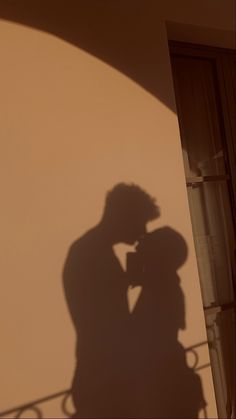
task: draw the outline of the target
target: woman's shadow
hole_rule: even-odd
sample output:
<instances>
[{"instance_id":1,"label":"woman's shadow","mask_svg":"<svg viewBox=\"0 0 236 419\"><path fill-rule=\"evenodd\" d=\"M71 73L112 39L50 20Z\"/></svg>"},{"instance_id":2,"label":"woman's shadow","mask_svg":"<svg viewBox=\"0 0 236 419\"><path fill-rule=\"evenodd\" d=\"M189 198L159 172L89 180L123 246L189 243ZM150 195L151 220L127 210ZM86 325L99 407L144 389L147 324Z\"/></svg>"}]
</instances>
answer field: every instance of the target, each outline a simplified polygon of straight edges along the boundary
<instances>
[{"instance_id":1,"label":"woman's shadow","mask_svg":"<svg viewBox=\"0 0 236 419\"><path fill-rule=\"evenodd\" d=\"M137 252L128 258L128 265L133 285L142 285L142 291L131 317L130 333L132 342L130 346L132 347L133 382L132 384L135 412L139 417L166 418L197 418L200 410L206 407L204 399L200 378L193 370L187 366L185 348L178 342L178 331L186 328L185 319L185 300L177 271L185 261L187 257L187 248L186 243L182 236L170 227L163 227L145 235L137 246Z\"/></svg>"},{"instance_id":2,"label":"woman's shadow","mask_svg":"<svg viewBox=\"0 0 236 419\"><path fill-rule=\"evenodd\" d=\"M68 308L77 334L76 357L76 364L72 387L72 396L76 411L74 417L107 418L129 418L134 417L167 418L182 417L197 418L200 410L205 406L200 379L194 371L187 366L184 349L178 341L178 330L185 328L185 316L184 297L176 270L185 262L187 255L187 246L182 236L171 228L165 227L145 234L146 223L160 214L153 198L136 185L119 184L115 186L108 196L103 217L100 223L75 242L71 247L64 268L64 287ZM142 236L135 252L128 254L126 271L123 270L113 250L114 243L133 243ZM132 313L128 311L127 292L130 285L142 285L142 292Z\"/></svg>"}]
</instances>

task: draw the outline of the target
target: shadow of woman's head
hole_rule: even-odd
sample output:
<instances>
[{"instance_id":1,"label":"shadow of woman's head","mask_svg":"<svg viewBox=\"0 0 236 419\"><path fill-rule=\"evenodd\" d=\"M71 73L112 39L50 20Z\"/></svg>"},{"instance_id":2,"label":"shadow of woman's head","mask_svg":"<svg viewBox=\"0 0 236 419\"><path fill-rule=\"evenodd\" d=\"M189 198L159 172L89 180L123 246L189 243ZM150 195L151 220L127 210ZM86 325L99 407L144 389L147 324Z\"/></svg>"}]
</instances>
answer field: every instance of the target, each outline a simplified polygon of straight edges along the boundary
<instances>
[{"instance_id":1,"label":"shadow of woman's head","mask_svg":"<svg viewBox=\"0 0 236 419\"><path fill-rule=\"evenodd\" d=\"M175 230L169 227L162 227L151 232L142 237L137 247L137 252L143 264L144 272L154 274L158 271L166 272L175 272L183 265L187 258L187 252L188 252L186 243L183 237Z\"/></svg>"}]
</instances>

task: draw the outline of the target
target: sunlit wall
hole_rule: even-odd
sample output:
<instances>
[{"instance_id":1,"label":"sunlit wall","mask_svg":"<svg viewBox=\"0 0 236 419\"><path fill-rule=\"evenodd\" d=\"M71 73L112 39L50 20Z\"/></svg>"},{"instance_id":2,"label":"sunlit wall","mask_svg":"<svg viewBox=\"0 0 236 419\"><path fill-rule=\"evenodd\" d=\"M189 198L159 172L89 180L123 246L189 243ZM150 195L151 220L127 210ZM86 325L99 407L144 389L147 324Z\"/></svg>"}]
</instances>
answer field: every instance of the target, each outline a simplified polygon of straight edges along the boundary
<instances>
[{"instance_id":1,"label":"sunlit wall","mask_svg":"<svg viewBox=\"0 0 236 419\"><path fill-rule=\"evenodd\" d=\"M186 318L187 328L179 337L185 348L206 340L202 304L187 201L180 141L176 114L156 97L121 72L88 53L52 35L14 23L0 21L1 76L0 81L1 145L1 276L2 280L1 293L1 410L65 389L70 388L75 359L74 355L75 335L65 303L62 286L62 270L68 248L73 241L98 222L101 216L106 192L119 181L137 183L156 198L161 210L161 216L156 222L149 225L150 230L157 226L168 225L180 232L187 242L189 253L187 261L179 273L186 300ZM157 86L164 85L170 103L174 104L174 98L169 61L166 31L164 22L156 22L156 56L153 61L153 69L143 67L144 73L155 72ZM210 418L215 416L215 403L210 367L200 371ZM201 365L210 363L206 344L199 354ZM120 245L116 252L123 262L126 247ZM48 417L60 414L54 406L47 411ZM129 295L130 301L135 296Z\"/></svg>"}]
</instances>

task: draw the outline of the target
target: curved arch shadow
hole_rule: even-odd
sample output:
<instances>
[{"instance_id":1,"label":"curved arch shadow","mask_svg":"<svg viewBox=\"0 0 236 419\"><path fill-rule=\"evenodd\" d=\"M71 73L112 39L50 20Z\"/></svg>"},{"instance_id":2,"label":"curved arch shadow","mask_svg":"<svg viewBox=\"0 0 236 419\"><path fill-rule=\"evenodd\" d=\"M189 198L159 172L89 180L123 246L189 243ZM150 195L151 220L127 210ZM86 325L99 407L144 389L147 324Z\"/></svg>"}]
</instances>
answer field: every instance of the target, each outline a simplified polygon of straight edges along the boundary
<instances>
[{"instance_id":1,"label":"curved arch shadow","mask_svg":"<svg viewBox=\"0 0 236 419\"><path fill-rule=\"evenodd\" d=\"M154 0L145 1L141 0L133 0L117 2L106 0L95 1L91 0L33 0L0 0L0 18L22 24L54 35L90 53L105 62L132 79L150 93L156 97L173 110L175 110L174 99L164 83L157 83L156 68L162 68L162 60L157 51L157 24L156 17L158 13L157 4Z\"/></svg>"}]
</instances>

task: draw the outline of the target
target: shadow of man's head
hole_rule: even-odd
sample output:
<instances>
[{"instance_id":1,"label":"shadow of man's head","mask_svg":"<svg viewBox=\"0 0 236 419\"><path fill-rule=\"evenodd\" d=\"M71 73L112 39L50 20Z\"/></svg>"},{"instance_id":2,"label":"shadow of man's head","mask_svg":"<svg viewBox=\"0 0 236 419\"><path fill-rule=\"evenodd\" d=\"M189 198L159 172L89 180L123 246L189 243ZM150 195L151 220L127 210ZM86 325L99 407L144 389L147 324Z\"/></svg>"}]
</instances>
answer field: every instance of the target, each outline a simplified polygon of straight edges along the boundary
<instances>
[{"instance_id":1,"label":"shadow of man's head","mask_svg":"<svg viewBox=\"0 0 236 419\"><path fill-rule=\"evenodd\" d=\"M107 230L113 242L117 243L121 242L129 244L134 244L140 237L146 233L146 224L159 216L160 214L159 208L156 204L155 199L137 185L133 184L118 183L113 189L108 192L106 199L104 212L101 223Z\"/></svg>"}]
</instances>

